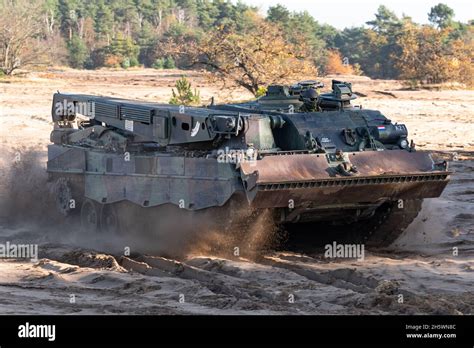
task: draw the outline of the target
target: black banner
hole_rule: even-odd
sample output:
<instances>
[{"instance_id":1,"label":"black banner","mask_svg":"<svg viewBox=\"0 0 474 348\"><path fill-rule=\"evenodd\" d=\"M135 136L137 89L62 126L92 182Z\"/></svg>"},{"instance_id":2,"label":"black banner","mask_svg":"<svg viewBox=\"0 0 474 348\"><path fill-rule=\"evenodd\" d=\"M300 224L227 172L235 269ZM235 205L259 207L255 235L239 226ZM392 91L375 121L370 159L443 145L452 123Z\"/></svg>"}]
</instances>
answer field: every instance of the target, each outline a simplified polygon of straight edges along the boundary
<instances>
[{"instance_id":1,"label":"black banner","mask_svg":"<svg viewBox=\"0 0 474 348\"><path fill-rule=\"evenodd\" d=\"M6 348L16 346L60 346L129 345L133 347L186 344L187 346L200 344L221 346L232 344L246 345L251 344L282 344L290 346L311 342L318 343L352 345L373 345L382 346L391 345L438 346L455 347L453 346L474 347L474 317L470 316L278 316L0 316L0 348Z\"/></svg>"}]
</instances>

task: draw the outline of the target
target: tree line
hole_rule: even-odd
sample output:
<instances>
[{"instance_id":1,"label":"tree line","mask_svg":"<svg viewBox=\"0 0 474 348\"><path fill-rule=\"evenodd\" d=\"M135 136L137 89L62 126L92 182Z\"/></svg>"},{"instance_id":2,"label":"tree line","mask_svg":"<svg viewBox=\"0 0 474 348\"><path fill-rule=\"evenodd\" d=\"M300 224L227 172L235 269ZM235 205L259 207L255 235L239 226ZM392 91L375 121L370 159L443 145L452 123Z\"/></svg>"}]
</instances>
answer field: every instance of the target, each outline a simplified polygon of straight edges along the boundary
<instances>
[{"instance_id":1,"label":"tree line","mask_svg":"<svg viewBox=\"0 0 474 348\"><path fill-rule=\"evenodd\" d=\"M329 74L362 74L375 78L404 79L417 83L438 83L455 80L473 86L474 34L474 21L463 23L454 20L454 11L445 4L439 4L427 10L428 25L420 25L407 16L400 17L384 6L380 6L372 19L363 26L339 30L329 25L319 23L307 12L293 12L281 5L272 6L263 17L254 6L223 0L0 0L0 72L9 75L19 68L35 65L63 64L76 68L120 67L127 68L141 65L156 68L207 69L217 78L231 79L255 94L266 84L303 76Z\"/></svg>"}]
</instances>

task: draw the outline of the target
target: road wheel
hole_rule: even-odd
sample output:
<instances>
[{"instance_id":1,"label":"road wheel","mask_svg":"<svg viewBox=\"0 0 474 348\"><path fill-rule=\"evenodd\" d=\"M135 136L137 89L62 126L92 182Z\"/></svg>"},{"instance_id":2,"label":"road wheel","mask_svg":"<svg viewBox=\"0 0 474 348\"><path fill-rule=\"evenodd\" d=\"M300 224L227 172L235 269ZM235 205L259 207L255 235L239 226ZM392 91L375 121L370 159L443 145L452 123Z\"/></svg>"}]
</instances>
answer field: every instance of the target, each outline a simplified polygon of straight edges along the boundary
<instances>
[{"instance_id":1,"label":"road wheel","mask_svg":"<svg viewBox=\"0 0 474 348\"><path fill-rule=\"evenodd\" d=\"M99 204L89 199L85 199L82 205L81 210L81 225L84 232L89 232L96 233L99 229Z\"/></svg>"},{"instance_id":2,"label":"road wheel","mask_svg":"<svg viewBox=\"0 0 474 348\"><path fill-rule=\"evenodd\" d=\"M110 234L115 234L119 235L123 233L122 226L123 228L120 217L118 213L118 208L117 204L113 203L111 204L105 204L101 206L100 217L100 230L105 233Z\"/></svg>"},{"instance_id":3,"label":"road wheel","mask_svg":"<svg viewBox=\"0 0 474 348\"><path fill-rule=\"evenodd\" d=\"M54 184L53 191L56 206L59 212L64 216L68 216L72 214L75 210L75 199L72 192L71 186L67 179L63 177L59 177Z\"/></svg>"}]
</instances>

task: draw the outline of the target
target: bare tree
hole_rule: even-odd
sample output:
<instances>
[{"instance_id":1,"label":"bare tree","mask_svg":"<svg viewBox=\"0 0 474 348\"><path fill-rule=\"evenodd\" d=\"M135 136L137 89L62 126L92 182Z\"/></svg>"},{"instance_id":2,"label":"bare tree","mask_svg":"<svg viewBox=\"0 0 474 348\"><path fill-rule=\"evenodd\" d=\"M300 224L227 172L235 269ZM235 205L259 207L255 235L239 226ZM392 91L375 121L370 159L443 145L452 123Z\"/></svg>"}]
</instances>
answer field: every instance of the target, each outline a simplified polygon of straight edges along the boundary
<instances>
[{"instance_id":1,"label":"bare tree","mask_svg":"<svg viewBox=\"0 0 474 348\"><path fill-rule=\"evenodd\" d=\"M25 0L18 0L14 1L8 0L3 0L0 4L0 71L7 75L11 75L14 70L37 62L40 58L41 45L38 42L42 29L41 15L42 7L41 1L37 2L33 2Z\"/></svg>"}]
</instances>

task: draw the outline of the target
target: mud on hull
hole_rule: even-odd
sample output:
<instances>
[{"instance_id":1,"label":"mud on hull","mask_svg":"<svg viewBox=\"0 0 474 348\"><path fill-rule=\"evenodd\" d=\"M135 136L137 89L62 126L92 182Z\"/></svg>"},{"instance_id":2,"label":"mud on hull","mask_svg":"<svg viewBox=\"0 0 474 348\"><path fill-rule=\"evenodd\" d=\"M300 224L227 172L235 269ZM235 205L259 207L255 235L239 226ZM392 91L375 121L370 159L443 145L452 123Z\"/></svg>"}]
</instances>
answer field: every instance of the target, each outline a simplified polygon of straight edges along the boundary
<instances>
[{"instance_id":1,"label":"mud on hull","mask_svg":"<svg viewBox=\"0 0 474 348\"><path fill-rule=\"evenodd\" d=\"M290 222L297 221L303 217L305 221L336 219L340 216L355 219L363 217L385 202L439 197L449 180L449 172L444 168L437 167L428 153L400 151L373 151L346 154L346 160L356 167L358 171L348 176L341 175L336 169L337 162L333 164L326 154L295 154L283 156L268 156L255 163L245 163L241 165L242 178L247 195L253 206L260 208L282 208L285 213L283 219Z\"/></svg>"}]
</instances>

